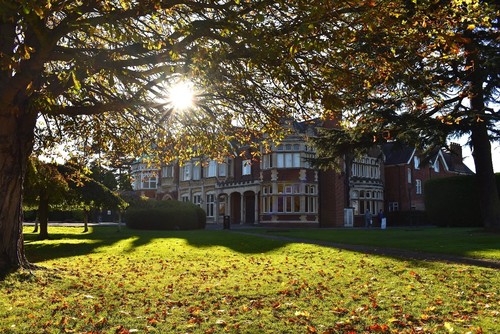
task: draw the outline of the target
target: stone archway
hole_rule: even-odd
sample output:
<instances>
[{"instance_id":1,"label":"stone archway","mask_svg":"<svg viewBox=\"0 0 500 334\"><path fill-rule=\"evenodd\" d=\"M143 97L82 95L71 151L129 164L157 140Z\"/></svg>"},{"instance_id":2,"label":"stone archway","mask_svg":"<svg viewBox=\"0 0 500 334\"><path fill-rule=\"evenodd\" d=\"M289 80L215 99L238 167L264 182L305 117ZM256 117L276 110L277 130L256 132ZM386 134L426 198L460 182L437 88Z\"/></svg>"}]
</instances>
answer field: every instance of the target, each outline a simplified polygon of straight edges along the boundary
<instances>
[{"instance_id":1,"label":"stone archway","mask_svg":"<svg viewBox=\"0 0 500 334\"><path fill-rule=\"evenodd\" d=\"M171 194L167 193L168 194L164 194L161 199L162 200L172 200L174 199Z\"/></svg>"},{"instance_id":2,"label":"stone archway","mask_svg":"<svg viewBox=\"0 0 500 334\"><path fill-rule=\"evenodd\" d=\"M240 224L241 222L241 212L242 208L241 205L241 201L242 195L238 192L234 192L230 194L230 218L231 224Z\"/></svg>"},{"instance_id":3,"label":"stone archway","mask_svg":"<svg viewBox=\"0 0 500 334\"><path fill-rule=\"evenodd\" d=\"M244 206L244 222L248 224L252 224L256 223L256 197L254 192L252 191L248 191L243 194L244 198L243 200Z\"/></svg>"}]
</instances>

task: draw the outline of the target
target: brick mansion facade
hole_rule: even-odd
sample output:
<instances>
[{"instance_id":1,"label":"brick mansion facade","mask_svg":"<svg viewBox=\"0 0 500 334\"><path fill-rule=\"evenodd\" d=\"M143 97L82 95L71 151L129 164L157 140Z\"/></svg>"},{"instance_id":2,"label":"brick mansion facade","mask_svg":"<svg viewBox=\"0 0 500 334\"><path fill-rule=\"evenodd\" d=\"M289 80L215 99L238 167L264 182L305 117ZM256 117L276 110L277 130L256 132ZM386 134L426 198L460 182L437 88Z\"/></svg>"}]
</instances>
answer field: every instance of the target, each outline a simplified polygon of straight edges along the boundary
<instances>
[{"instance_id":1,"label":"brick mansion facade","mask_svg":"<svg viewBox=\"0 0 500 334\"><path fill-rule=\"evenodd\" d=\"M227 158L223 163L213 160L195 159L179 164L164 165L159 168L151 167L139 161L131 165L131 173L134 190L143 195L159 199L168 199L192 202L206 210L207 223L222 223L224 216L229 217L231 224L259 224L269 226L295 226L334 227L360 225L363 213L367 210L374 215L382 209L387 212L406 210L423 210L423 183L430 178L472 173L462 162L461 147L454 144L450 145L455 152L439 151L423 168L416 150L392 143L370 150L365 156L354 159L348 168L341 171L325 171L314 168L307 160L316 156L314 150L307 141L307 137L315 133L316 124L295 122L292 126L293 134L288 136L278 145L273 146L269 152L262 152L258 161L252 160L248 149L241 148L243 154L234 158Z\"/></svg>"}]
</instances>

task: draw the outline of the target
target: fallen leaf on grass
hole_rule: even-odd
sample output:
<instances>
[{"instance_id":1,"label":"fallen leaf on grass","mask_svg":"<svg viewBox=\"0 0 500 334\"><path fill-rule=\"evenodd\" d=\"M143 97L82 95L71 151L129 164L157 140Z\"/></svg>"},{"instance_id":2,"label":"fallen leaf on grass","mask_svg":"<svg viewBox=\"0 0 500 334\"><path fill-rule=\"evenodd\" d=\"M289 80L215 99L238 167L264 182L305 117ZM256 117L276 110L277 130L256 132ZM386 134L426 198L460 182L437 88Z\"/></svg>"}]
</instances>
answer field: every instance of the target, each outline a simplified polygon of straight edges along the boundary
<instances>
[{"instance_id":1,"label":"fallen leaf on grass","mask_svg":"<svg viewBox=\"0 0 500 334\"><path fill-rule=\"evenodd\" d=\"M227 325L227 322L225 320L221 319L217 319L216 322L217 325L223 326Z\"/></svg>"},{"instance_id":2,"label":"fallen leaf on grass","mask_svg":"<svg viewBox=\"0 0 500 334\"><path fill-rule=\"evenodd\" d=\"M454 328L453 327L449 322L446 322L445 321L444 326L449 333L450 333L454 332Z\"/></svg>"},{"instance_id":3,"label":"fallen leaf on grass","mask_svg":"<svg viewBox=\"0 0 500 334\"><path fill-rule=\"evenodd\" d=\"M370 333L371 332L384 333L389 331L389 329L388 325L384 324L380 325L381 324L376 324L369 326Z\"/></svg>"},{"instance_id":4,"label":"fallen leaf on grass","mask_svg":"<svg viewBox=\"0 0 500 334\"><path fill-rule=\"evenodd\" d=\"M295 314L296 318L297 317L309 318L310 317L310 313L306 311L296 311Z\"/></svg>"},{"instance_id":5,"label":"fallen leaf on grass","mask_svg":"<svg viewBox=\"0 0 500 334\"><path fill-rule=\"evenodd\" d=\"M315 327L311 325L308 325L307 327L308 333L317 333L317 331Z\"/></svg>"}]
</instances>

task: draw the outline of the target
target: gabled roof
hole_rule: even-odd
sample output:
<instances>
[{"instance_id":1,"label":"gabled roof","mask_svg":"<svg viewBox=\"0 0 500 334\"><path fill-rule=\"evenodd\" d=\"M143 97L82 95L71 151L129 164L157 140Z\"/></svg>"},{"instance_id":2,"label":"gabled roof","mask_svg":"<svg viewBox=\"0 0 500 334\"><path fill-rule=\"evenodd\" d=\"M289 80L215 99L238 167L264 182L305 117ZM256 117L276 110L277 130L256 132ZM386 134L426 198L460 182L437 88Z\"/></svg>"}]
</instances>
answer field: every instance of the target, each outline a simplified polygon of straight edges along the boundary
<instances>
[{"instance_id":1,"label":"gabled roof","mask_svg":"<svg viewBox=\"0 0 500 334\"><path fill-rule=\"evenodd\" d=\"M394 165L409 164L414 155L415 155L416 149L412 147L410 147L398 142L389 142L382 145L382 151L385 157L385 166Z\"/></svg>"},{"instance_id":2,"label":"gabled roof","mask_svg":"<svg viewBox=\"0 0 500 334\"><path fill-rule=\"evenodd\" d=\"M449 170L449 167L443 155L443 151L441 150L437 150L429 159L429 165L434 166L438 160L442 160L441 161L446 170Z\"/></svg>"},{"instance_id":3,"label":"gabled roof","mask_svg":"<svg viewBox=\"0 0 500 334\"><path fill-rule=\"evenodd\" d=\"M416 149L401 143L395 142L390 142L382 145L382 150L385 157L385 166L410 164L416 153ZM440 158L446 170L453 173L469 175L474 174L463 162L460 156L448 150L440 149L435 152L429 159L429 164L432 165Z\"/></svg>"},{"instance_id":4,"label":"gabled roof","mask_svg":"<svg viewBox=\"0 0 500 334\"><path fill-rule=\"evenodd\" d=\"M318 118L317 118L305 121L294 121L293 123L293 127L296 132L300 134L307 134L310 132L316 134L317 130L318 127L321 126L322 121Z\"/></svg>"},{"instance_id":5,"label":"gabled roof","mask_svg":"<svg viewBox=\"0 0 500 334\"><path fill-rule=\"evenodd\" d=\"M462 160L456 156L451 152L445 151L442 150L442 155L448 169L448 171L459 174L469 175L473 175L475 173L471 170L470 170L468 166L464 164Z\"/></svg>"}]
</instances>

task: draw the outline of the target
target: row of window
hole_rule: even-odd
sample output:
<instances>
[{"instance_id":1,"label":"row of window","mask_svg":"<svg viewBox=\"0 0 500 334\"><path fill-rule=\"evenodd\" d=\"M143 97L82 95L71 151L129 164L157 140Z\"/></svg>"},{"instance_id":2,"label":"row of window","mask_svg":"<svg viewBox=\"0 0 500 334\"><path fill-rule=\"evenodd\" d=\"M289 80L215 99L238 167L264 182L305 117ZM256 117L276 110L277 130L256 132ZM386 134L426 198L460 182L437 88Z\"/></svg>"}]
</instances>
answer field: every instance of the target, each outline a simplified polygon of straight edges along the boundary
<instances>
[{"instance_id":1,"label":"row of window","mask_svg":"<svg viewBox=\"0 0 500 334\"><path fill-rule=\"evenodd\" d=\"M278 183L276 189L275 187L276 192L273 191L273 186L269 185L262 187L262 211L265 213L317 213L317 185L307 184L296 184Z\"/></svg>"},{"instance_id":2,"label":"row of window","mask_svg":"<svg viewBox=\"0 0 500 334\"><path fill-rule=\"evenodd\" d=\"M415 179L415 188L416 194L422 194L422 181L419 179ZM412 172L410 168L408 168L407 171L407 178L408 184L412 184ZM438 166L440 165L438 164L437 164Z\"/></svg>"},{"instance_id":3,"label":"row of window","mask_svg":"<svg viewBox=\"0 0 500 334\"><path fill-rule=\"evenodd\" d=\"M313 168L309 160L315 157L315 153L303 152L290 152L280 153L276 153L266 154L262 156L262 169L279 168Z\"/></svg>"},{"instance_id":4,"label":"row of window","mask_svg":"<svg viewBox=\"0 0 500 334\"><path fill-rule=\"evenodd\" d=\"M215 213L215 194L210 193L205 195L205 209L207 217L214 217ZM202 198L201 194L195 194L192 198L192 203L199 206L200 207L202 207ZM183 202L187 202L191 201L189 195L185 194L186 195L181 195L181 201Z\"/></svg>"},{"instance_id":5,"label":"row of window","mask_svg":"<svg viewBox=\"0 0 500 334\"><path fill-rule=\"evenodd\" d=\"M383 200L383 194L382 190L374 190L376 191L368 190L353 190L350 196L354 199L371 199L369 198Z\"/></svg>"},{"instance_id":6,"label":"row of window","mask_svg":"<svg viewBox=\"0 0 500 334\"><path fill-rule=\"evenodd\" d=\"M419 157L418 156L414 156L414 167L417 171L418 170L420 169L420 165L421 161ZM431 168L433 168L436 173L439 173L440 169L439 163L439 159L435 159L437 160L432 164Z\"/></svg>"},{"instance_id":7,"label":"row of window","mask_svg":"<svg viewBox=\"0 0 500 334\"><path fill-rule=\"evenodd\" d=\"M231 169L232 160L229 160L229 162L220 164L214 161L210 161L206 167L202 167L199 163L188 163L180 168L181 181L195 180L199 180L203 177L207 178L216 176L223 177L227 176ZM277 168L311 168L311 165L307 158L313 158L313 155L302 157L301 153L276 153L272 154L267 154L263 156L262 165L263 169L273 168L275 164ZM242 175L251 175L251 169L252 163L250 159L242 160ZM166 166L162 168L162 177L169 178L173 177L173 166Z\"/></svg>"},{"instance_id":8,"label":"row of window","mask_svg":"<svg viewBox=\"0 0 500 334\"><path fill-rule=\"evenodd\" d=\"M262 159L261 168L265 169L274 168L310 168L312 167L309 159L313 159L315 155L313 148L307 145L299 144L281 144L276 147L276 152L268 154L263 154ZM223 177L232 175L232 167L233 160L229 159L227 163L218 163L212 159L207 164L202 166L201 162L194 162L188 163L180 168L181 181L198 180L204 177ZM251 167L252 163L250 159L242 160L242 175L251 175ZM162 169L162 177L166 178L170 178L174 177L174 171L173 166L164 166Z\"/></svg>"},{"instance_id":9,"label":"row of window","mask_svg":"<svg viewBox=\"0 0 500 334\"><path fill-rule=\"evenodd\" d=\"M188 163L181 167L180 166L180 171L181 181L198 180L202 178L219 177L223 177L231 175L233 161L229 159L227 163L218 163L214 160L210 160L207 165L203 166L199 163ZM251 160L242 160L242 175L251 175ZM166 166L162 168L162 177L166 178L170 178L174 177L173 166Z\"/></svg>"},{"instance_id":10,"label":"row of window","mask_svg":"<svg viewBox=\"0 0 500 334\"><path fill-rule=\"evenodd\" d=\"M218 163L214 160L210 160L204 167L198 162L192 163L188 163L180 167L180 171L181 181L196 180L200 180L202 176L206 178L220 176L218 177L223 177L227 176L228 171L232 162L231 160L227 163ZM162 168L162 177L170 178L174 176L173 173L173 166L167 166ZM163 170L165 170L166 174L163 174Z\"/></svg>"},{"instance_id":11,"label":"row of window","mask_svg":"<svg viewBox=\"0 0 500 334\"><path fill-rule=\"evenodd\" d=\"M158 185L158 179L156 171L146 171L144 170L133 174L132 185L133 189L157 189Z\"/></svg>"},{"instance_id":12,"label":"row of window","mask_svg":"<svg viewBox=\"0 0 500 334\"><path fill-rule=\"evenodd\" d=\"M364 214L367 210L373 214L376 214L381 209L383 209L383 201L381 200L377 200L373 199L371 200L353 199L351 202L351 206L352 206L354 210L354 214L357 215Z\"/></svg>"},{"instance_id":13,"label":"row of window","mask_svg":"<svg viewBox=\"0 0 500 334\"><path fill-rule=\"evenodd\" d=\"M317 196L289 195L269 195L265 196L262 196L262 212L270 214L275 213L317 213Z\"/></svg>"},{"instance_id":14,"label":"row of window","mask_svg":"<svg viewBox=\"0 0 500 334\"><path fill-rule=\"evenodd\" d=\"M270 186L263 187L262 206L262 213L317 213L318 210L316 190L316 185L305 185L304 188L305 195L299 193L300 185L281 185L279 194L273 194ZM207 217L213 217L215 214L215 194L211 193L205 194L205 208ZM194 194L191 200L189 194L183 194L181 197L181 201L186 202L190 201L196 205L202 207L202 194Z\"/></svg>"},{"instance_id":15,"label":"row of window","mask_svg":"<svg viewBox=\"0 0 500 334\"><path fill-rule=\"evenodd\" d=\"M381 175L380 166L377 159L368 157L364 157L360 159L356 159L353 163L351 173L352 177L359 177L375 179L380 179Z\"/></svg>"},{"instance_id":16,"label":"row of window","mask_svg":"<svg viewBox=\"0 0 500 334\"><path fill-rule=\"evenodd\" d=\"M275 193L278 194L299 194L303 193L312 195L317 193L317 185L311 184L305 184L297 183L293 184L287 183L278 183L276 188L277 192L273 192L273 185L268 185L262 186L262 191L263 195L267 195Z\"/></svg>"}]
</instances>

